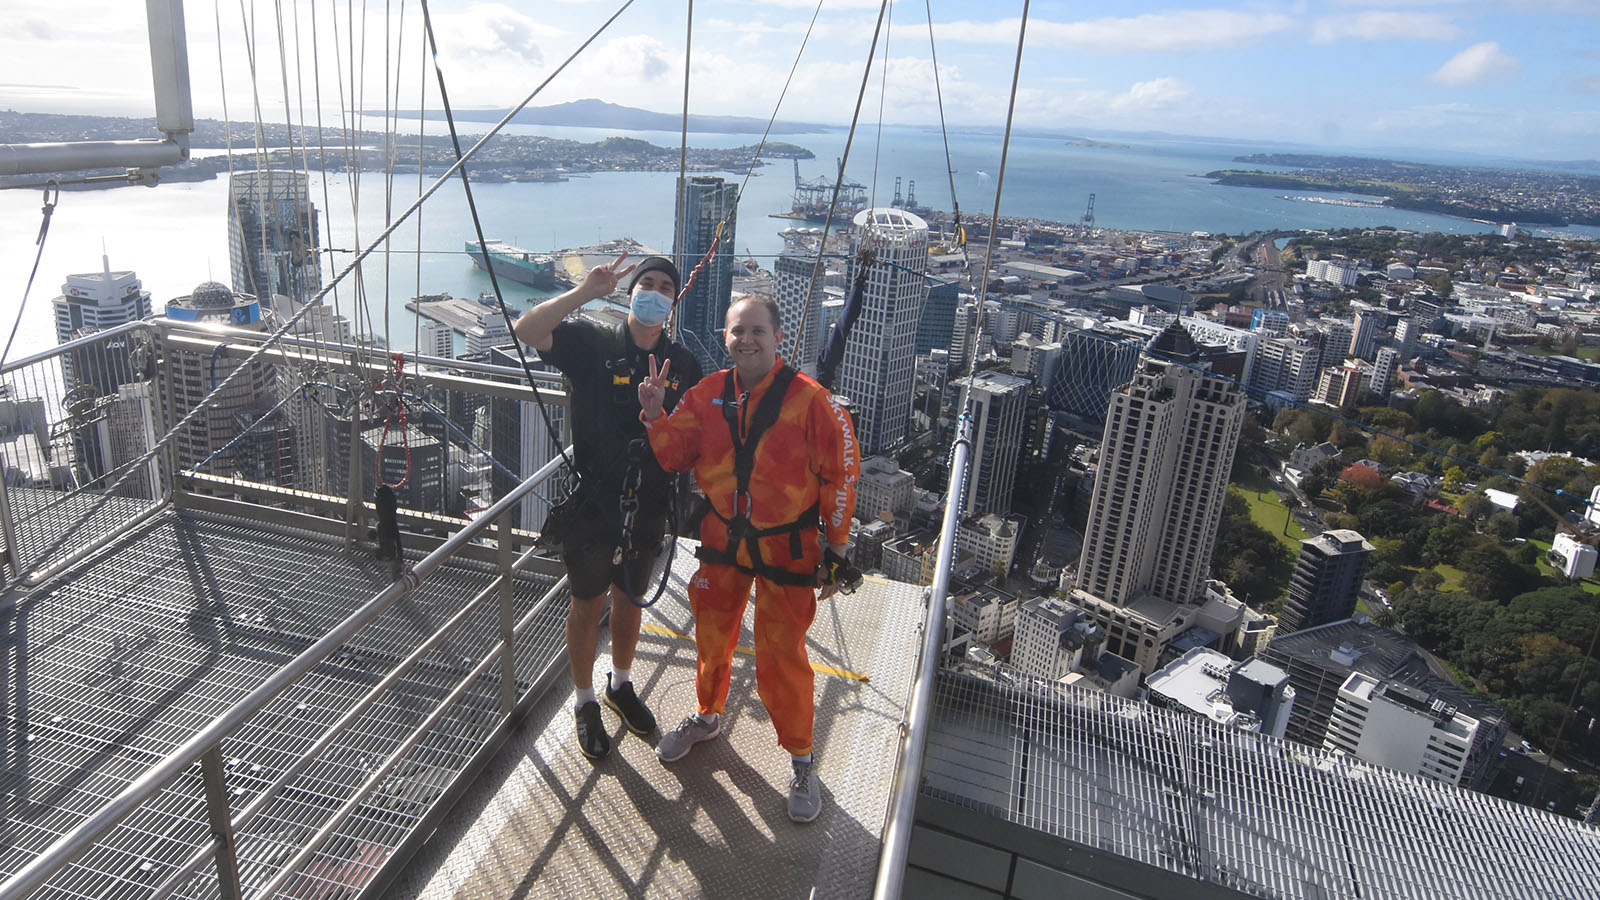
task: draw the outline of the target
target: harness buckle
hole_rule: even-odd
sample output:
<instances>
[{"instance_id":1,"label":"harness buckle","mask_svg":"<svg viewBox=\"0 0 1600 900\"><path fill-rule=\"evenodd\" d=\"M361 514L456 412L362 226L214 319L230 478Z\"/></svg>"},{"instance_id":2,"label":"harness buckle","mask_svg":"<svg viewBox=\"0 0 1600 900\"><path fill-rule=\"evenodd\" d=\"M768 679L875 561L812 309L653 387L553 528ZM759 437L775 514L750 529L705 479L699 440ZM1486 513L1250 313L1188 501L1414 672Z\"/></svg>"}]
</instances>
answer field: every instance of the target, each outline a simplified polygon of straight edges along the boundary
<instances>
[{"instance_id":1,"label":"harness buckle","mask_svg":"<svg viewBox=\"0 0 1600 900\"><path fill-rule=\"evenodd\" d=\"M733 497L733 501L734 517L748 520L753 506L751 496L748 490L737 490Z\"/></svg>"}]
</instances>

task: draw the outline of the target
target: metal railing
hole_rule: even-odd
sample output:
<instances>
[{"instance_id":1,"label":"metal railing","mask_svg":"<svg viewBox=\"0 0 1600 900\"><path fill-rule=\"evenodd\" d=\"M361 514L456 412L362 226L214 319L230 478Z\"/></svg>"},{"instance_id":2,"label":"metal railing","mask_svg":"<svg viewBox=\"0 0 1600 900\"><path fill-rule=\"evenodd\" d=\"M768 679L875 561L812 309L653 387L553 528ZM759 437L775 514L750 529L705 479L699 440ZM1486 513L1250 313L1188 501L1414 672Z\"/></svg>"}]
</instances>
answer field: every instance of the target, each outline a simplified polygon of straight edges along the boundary
<instances>
[{"instance_id":1,"label":"metal railing","mask_svg":"<svg viewBox=\"0 0 1600 900\"><path fill-rule=\"evenodd\" d=\"M133 322L102 331L6 364L0 371L0 514L7 568L17 578L51 559L70 557L78 548L98 546L130 523L163 507L170 498L167 471L159 458L140 460L155 445L162 421L154 361L156 330L150 323ZM103 502L109 493L121 499L112 509Z\"/></svg>"},{"instance_id":2,"label":"metal railing","mask_svg":"<svg viewBox=\"0 0 1600 900\"><path fill-rule=\"evenodd\" d=\"M462 548L494 527L499 527L502 558L509 552L511 535L505 522L512 508L560 467L559 459L552 461L406 571L404 576L370 598L354 613L271 676L263 684L175 750L149 767L125 789L41 853L0 886L0 900L20 900L46 884L50 878L89 852L114 827L158 795L165 788L199 763L203 769L206 808L213 835L150 896L165 897L209 860L216 861L222 897L241 897L234 837L368 707L455 629L474 610L493 596L501 605L501 621L509 621L510 581L532 556L531 550L499 573L491 584L435 632L352 707L295 763L236 815L229 812L229 794L220 745L276 697L342 648L355 634L413 590ZM445 699L405 738L288 863L282 865L259 894L268 897L281 887L388 774L411 747L480 676L515 653L515 638L566 584L563 577L477 661ZM509 717L513 701L501 690L501 714Z\"/></svg>"},{"instance_id":3,"label":"metal railing","mask_svg":"<svg viewBox=\"0 0 1600 900\"><path fill-rule=\"evenodd\" d=\"M946 630L946 607L958 532L960 507L965 488L972 443L965 432L954 443L933 581L926 594L927 605L921 626L922 640L905 716L901 726L902 735L891 790L874 893L875 900L899 900L902 891L933 707L934 693Z\"/></svg>"},{"instance_id":4,"label":"metal railing","mask_svg":"<svg viewBox=\"0 0 1600 900\"><path fill-rule=\"evenodd\" d=\"M193 896L195 877L208 879L199 894L229 898L308 890L319 875L307 862L356 815L371 817L372 794L404 778L409 753L437 737L447 716L476 721L460 744L478 748L564 664L559 656L530 658L529 646L546 646L552 601L562 596L567 582L529 546L546 505L536 497L563 465L559 454L524 479L475 444L498 428L522 455L529 436L549 436L534 409L534 396L519 369L449 359L407 357L403 392L390 383L389 393L419 408L437 403L442 418L411 438L433 441L432 452L413 446L405 464L417 483L449 485L453 458L477 454L509 488L485 509L403 506L399 516L417 527L407 546L434 548L366 600L352 595L334 626L310 633L305 647L199 730L126 781L123 787L0 883L0 900L26 897L44 886L94 894L104 858L118 856L143 833L164 846L147 897ZM265 333L159 321L113 328L7 365L0 373L6 392L0 402L0 518L12 588L45 587L40 597L18 596L30 607L51 601L64 571L70 577L142 523L175 508L210 510L296 527L312 521L325 534L364 535L371 505L359 499L363 484L399 457L394 439L385 456L380 418L359 399L393 372L390 359L374 350L287 336L261 352ZM449 602L443 622L401 653L387 672L343 679L360 694L331 723L292 746L275 778L249 773L224 758L224 741L245 746L240 730L272 732L284 691L325 676L375 631L393 627L389 612L447 565L460 562L491 576L465 603ZM195 437L168 428L201 404L226 405L206 392L222 370L244 359L274 370L270 394L209 424L233 425ZM349 794L319 792L317 809L296 814L298 823L338 804L292 840L293 851L262 861L283 839L259 832L285 820L276 804L298 804L333 761L352 746L381 755ZM294 457L261 426L274 424L262 408L313 392L310 384L328 395L286 413L299 433L347 440L354 448L314 459L321 482L307 486L305 466L262 466L263 458ZM419 718L372 736L372 717L397 704ZM531 575L554 581L534 599L515 597ZM560 416L567 402L551 377L541 394ZM193 831L201 820L209 824L209 838ZM308 488L346 488L348 497ZM178 820L156 832L146 822ZM485 702L499 713L483 724ZM229 800L249 797L235 813ZM317 443L296 439L297 451Z\"/></svg>"}]
</instances>

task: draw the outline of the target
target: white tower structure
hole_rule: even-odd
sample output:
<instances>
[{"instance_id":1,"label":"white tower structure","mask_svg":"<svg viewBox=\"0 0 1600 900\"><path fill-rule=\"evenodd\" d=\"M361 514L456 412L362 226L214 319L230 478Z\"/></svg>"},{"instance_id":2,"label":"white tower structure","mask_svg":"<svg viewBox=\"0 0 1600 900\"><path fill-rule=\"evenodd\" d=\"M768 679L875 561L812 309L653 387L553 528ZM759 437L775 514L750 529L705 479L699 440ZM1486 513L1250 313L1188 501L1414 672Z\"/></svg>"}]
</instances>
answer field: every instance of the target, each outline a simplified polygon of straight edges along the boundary
<instances>
[{"instance_id":1,"label":"white tower structure","mask_svg":"<svg viewBox=\"0 0 1600 900\"><path fill-rule=\"evenodd\" d=\"M916 336L922 307L929 290L924 276L928 261L927 225L920 217L900 209L874 208L861 211L854 218L855 237L852 243L850 283L854 282L861 249L869 249L877 256L868 273L860 315L854 326L835 380L835 390L858 404L857 434L864 454L882 453L903 442L909 420L914 387Z\"/></svg>"},{"instance_id":2,"label":"white tower structure","mask_svg":"<svg viewBox=\"0 0 1600 900\"><path fill-rule=\"evenodd\" d=\"M99 272L68 275L59 296L53 300L57 343L65 343L82 330L96 331L152 316L151 294L142 288L142 283L134 271L112 271L108 256L103 256L103 269Z\"/></svg>"}]
</instances>

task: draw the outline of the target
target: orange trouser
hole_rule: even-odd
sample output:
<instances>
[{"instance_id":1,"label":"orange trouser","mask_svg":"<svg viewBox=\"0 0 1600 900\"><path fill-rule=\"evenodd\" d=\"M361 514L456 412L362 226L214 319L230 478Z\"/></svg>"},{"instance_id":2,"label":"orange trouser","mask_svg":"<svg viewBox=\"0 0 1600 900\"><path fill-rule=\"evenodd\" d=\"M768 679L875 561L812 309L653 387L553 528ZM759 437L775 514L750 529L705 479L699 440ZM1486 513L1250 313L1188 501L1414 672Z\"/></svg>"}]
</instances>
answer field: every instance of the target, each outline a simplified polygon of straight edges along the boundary
<instances>
[{"instance_id":1,"label":"orange trouser","mask_svg":"<svg viewBox=\"0 0 1600 900\"><path fill-rule=\"evenodd\" d=\"M725 565L702 563L689 586L689 598L696 621L698 711L703 714L721 713L729 691L732 659L738 642L744 611L755 582L754 636L758 692L777 731L778 743L791 754L802 755L812 752L814 707L814 674L807 655L806 639L817 609L815 588L784 586Z\"/></svg>"}]
</instances>

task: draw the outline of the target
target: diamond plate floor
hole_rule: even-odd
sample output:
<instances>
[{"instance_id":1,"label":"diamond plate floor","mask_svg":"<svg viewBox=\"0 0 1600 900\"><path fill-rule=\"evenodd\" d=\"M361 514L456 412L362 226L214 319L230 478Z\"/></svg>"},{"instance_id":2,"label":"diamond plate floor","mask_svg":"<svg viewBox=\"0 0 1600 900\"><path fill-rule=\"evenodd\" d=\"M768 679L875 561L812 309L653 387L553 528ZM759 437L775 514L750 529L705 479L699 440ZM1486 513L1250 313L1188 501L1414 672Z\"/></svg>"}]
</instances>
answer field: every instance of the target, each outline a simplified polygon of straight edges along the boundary
<instances>
[{"instance_id":1,"label":"diamond plate floor","mask_svg":"<svg viewBox=\"0 0 1600 900\"><path fill-rule=\"evenodd\" d=\"M724 718L723 737L700 745L680 761L665 766L654 756L655 735L645 741L625 732L609 709L604 713L615 744L612 755L596 765L579 754L574 743L570 678L546 695L384 896L409 900L533 900L537 898L857 898L871 896L901 719L912 675L922 587L872 578L854 595L823 602L810 633L810 655L817 670L816 750L825 806L816 823L796 826L785 814L789 766L757 694L748 610ZM680 551L668 592L646 616L632 674L641 694L667 729L695 708L693 622L682 592L696 560ZM610 660L604 646L595 669L602 682Z\"/></svg>"}]
</instances>

